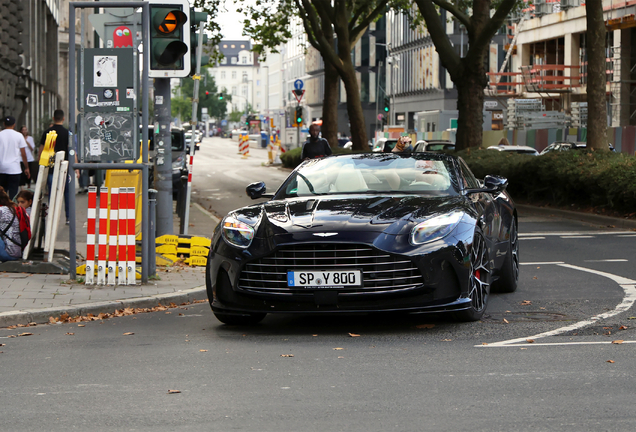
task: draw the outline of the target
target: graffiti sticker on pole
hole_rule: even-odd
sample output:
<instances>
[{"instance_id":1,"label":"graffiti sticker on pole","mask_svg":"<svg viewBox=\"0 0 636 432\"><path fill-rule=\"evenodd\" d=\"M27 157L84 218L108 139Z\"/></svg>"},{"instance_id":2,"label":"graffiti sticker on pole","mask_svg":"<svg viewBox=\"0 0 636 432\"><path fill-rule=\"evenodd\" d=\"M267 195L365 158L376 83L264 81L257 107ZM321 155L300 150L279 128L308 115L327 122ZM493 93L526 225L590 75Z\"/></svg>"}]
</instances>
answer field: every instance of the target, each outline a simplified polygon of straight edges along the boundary
<instances>
[{"instance_id":1,"label":"graffiti sticker on pole","mask_svg":"<svg viewBox=\"0 0 636 432\"><path fill-rule=\"evenodd\" d=\"M117 56L103 55L94 56L93 73L93 87L117 87Z\"/></svg>"}]
</instances>

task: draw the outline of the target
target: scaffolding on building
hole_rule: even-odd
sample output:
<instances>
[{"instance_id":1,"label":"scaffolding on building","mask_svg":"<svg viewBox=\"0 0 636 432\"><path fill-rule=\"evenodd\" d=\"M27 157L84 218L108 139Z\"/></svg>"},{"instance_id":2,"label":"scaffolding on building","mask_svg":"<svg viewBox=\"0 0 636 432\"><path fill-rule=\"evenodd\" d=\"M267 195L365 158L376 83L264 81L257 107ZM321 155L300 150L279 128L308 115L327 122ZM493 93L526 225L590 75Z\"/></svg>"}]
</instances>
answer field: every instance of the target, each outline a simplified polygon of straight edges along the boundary
<instances>
[{"instance_id":1,"label":"scaffolding on building","mask_svg":"<svg viewBox=\"0 0 636 432\"><path fill-rule=\"evenodd\" d=\"M623 113L626 110L629 116L629 124L636 122L636 105L632 102L636 97L636 81L630 78L636 74L636 62L633 55L627 58L623 58L620 45L612 48L612 58L611 69L607 72L612 74L608 78L610 81L610 105L612 125L621 125L622 118L624 118ZM628 76L623 73L622 62L628 59L629 72L625 71Z\"/></svg>"}]
</instances>

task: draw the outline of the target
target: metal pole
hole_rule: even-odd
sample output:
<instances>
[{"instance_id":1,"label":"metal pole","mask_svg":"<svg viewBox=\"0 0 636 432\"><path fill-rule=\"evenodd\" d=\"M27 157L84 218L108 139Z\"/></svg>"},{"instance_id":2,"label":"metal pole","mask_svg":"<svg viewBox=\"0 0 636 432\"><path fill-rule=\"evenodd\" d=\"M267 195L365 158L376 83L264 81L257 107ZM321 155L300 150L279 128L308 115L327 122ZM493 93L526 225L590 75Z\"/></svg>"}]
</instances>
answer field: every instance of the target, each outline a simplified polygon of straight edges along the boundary
<instances>
[{"instance_id":1,"label":"metal pole","mask_svg":"<svg viewBox=\"0 0 636 432\"><path fill-rule=\"evenodd\" d=\"M149 213L150 217L149 222L149 238L155 240L156 230L156 198L157 190L153 189L148 189L149 199ZM156 248L150 248L149 253L149 274L154 276L156 273Z\"/></svg>"},{"instance_id":2,"label":"metal pole","mask_svg":"<svg viewBox=\"0 0 636 432\"><path fill-rule=\"evenodd\" d=\"M159 130L155 137L154 141L156 153L155 160L155 186L158 191L157 198L157 235L173 234L173 201L172 178L171 121L171 105L170 82L170 78L155 78L155 119L159 126Z\"/></svg>"},{"instance_id":3,"label":"metal pole","mask_svg":"<svg viewBox=\"0 0 636 432\"><path fill-rule=\"evenodd\" d=\"M69 129L71 133L71 140L69 154L69 169L73 174L74 170L75 147L74 143L75 131L75 33L69 30L69 111L68 115L69 121ZM69 200L69 274L70 280L76 280L77 275L76 270L76 222L75 215L76 209L74 180L68 192ZM69 23L75 23L75 5L70 2L69 13Z\"/></svg>"},{"instance_id":4,"label":"metal pole","mask_svg":"<svg viewBox=\"0 0 636 432\"><path fill-rule=\"evenodd\" d=\"M380 81L381 73L381 69L383 65L383 63L380 59L378 67L378 71L376 79L376 114L375 118L376 124L376 133L377 135L378 128L377 126L379 121L378 117L379 109L379 103L380 99L379 95ZM375 138L374 141L375 143Z\"/></svg>"},{"instance_id":5,"label":"metal pole","mask_svg":"<svg viewBox=\"0 0 636 432\"><path fill-rule=\"evenodd\" d=\"M148 176L149 172L148 138L149 108L149 87L150 83L149 79L150 59L149 55L144 54L143 59L142 82L142 143L142 163L145 169L142 169L142 201L147 202L149 195L149 180ZM142 261L141 265L142 269L141 279L142 283L148 283L149 267L155 268L156 262L154 254L155 235L150 230L149 211L148 206L142 205L142 222L141 226L142 234ZM149 39L150 27L150 8L148 3L145 3L142 9L142 42L144 47L150 47ZM153 276L155 272L153 269Z\"/></svg>"},{"instance_id":6,"label":"metal pole","mask_svg":"<svg viewBox=\"0 0 636 432\"><path fill-rule=\"evenodd\" d=\"M297 123L297 147L300 147L300 125L301 124ZM297 122L296 112L294 112L294 117L296 118L293 120ZM300 105L300 104L299 102L297 105L297 109Z\"/></svg>"},{"instance_id":7,"label":"metal pole","mask_svg":"<svg viewBox=\"0 0 636 432\"><path fill-rule=\"evenodd\" d=\"M191 123L193 127L197 125L197 118L201 65L203 38L203 32L204 24L202 21L199 26L198 41L196 56L196 63L195 78L193 88L192 121ZM185 201L183 218L181 222L181 231L184 235L188 235L189 215L189 211L191 196L192 182L193 159L195 144L195 133L193 128L191 128L192 134L188 157L188 180Z\"/></svg>"}]
</instances>

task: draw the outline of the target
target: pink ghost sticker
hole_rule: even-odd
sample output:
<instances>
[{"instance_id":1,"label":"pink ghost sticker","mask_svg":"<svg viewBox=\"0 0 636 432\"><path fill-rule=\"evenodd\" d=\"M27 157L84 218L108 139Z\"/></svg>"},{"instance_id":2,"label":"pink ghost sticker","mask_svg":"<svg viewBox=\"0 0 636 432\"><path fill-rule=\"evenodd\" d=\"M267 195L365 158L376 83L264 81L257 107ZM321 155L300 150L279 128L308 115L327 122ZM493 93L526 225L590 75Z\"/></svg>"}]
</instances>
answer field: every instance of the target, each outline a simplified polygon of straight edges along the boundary
<instances>
[{"instance_id":1,"label":"pink ghost sticker","mask_svg":"<svg viewBox=\"0 0 636 432\"><path fill-rule=\"evenodd\" d=\"M132 34L129 28L125 26L118 26L113 33L113 40L115 48L126 47L132 47L133 43L132 38Z\"/></svg>"}]
</instances>

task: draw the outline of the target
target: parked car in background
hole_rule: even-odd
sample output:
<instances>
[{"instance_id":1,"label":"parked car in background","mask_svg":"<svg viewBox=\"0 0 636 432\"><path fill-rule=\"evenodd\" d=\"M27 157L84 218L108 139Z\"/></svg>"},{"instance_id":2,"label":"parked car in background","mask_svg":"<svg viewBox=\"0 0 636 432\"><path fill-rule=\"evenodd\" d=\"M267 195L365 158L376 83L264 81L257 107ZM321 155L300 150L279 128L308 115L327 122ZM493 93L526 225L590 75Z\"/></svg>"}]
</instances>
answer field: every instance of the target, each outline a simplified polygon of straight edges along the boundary
<instances>
[{"instance_id":1,"label":"parked car in background","mask_svg":"<svg viewBox=\"0 0 636 432\"><path fill-rule=\"evenodd\" d=\"M535 149L531 147L527 146L505 145L494 145L496 146L491 146L486 149L490 150L494 150L502 152L512 152L520 154L525 154L529 155L538 156L539 152Z\"/></svg>"},{"instance_id":2,"label":"parked car in background","mask_svg":"<svg viewBox=\"0 0 636 432\"><path fill-rule=\"evenodd\" d=\"M455 149L455 143L449 140L432 140L428 141L422 140L418 140L414 148L414 152L428 152L432 151L453 150Z\"/></svg>"},{"instance_id":3,"label":"parked car in background","mask_svg":"<svg viewBox=\"0 0 636 432\"><path fill-rule=\"evenodd\" d=\"M396 145L397 143L397 139L389 138L381 138L376 141L375 147L373 148L373 152L377 152L390 153Z\"/></svg>"},{"instance_id":4,"label":"parked car in background","mask_svg":"<svg viewBox=\"0 0 636 432\"><path fill-rule=\"evenodd\" d=\"M315 314L388 312L421 313L451 313L455 319L463 321L479 320L485 312L491 291L512 292L516 290L519 272L519 246L515 205L506 191L507 179L488 175L483 181L476 179L462 159L444 153L381 153L345 154L305 161L291 173L274 194L267 193L265 182L250 183L245 192L252 198L268 200L232 211L214 229L206 271L207 293L213 312L225 324L256 324L269 313L302 313Z\"/></svg>"},{"instance_id":5,"label":"parked car in background","mask_svg":"<svg viewBox=\"0 0 636 432\"><path fill-rule=\"evenodd\" d=\"M551 144L542 151L539 155L543 155L551 152L555 152L575 150L586 150L587 146L586 142L580 142L556 141ZM608 145L610 151L615 152L616 150L610 142Z\"/></svg>"}]
</instances>

